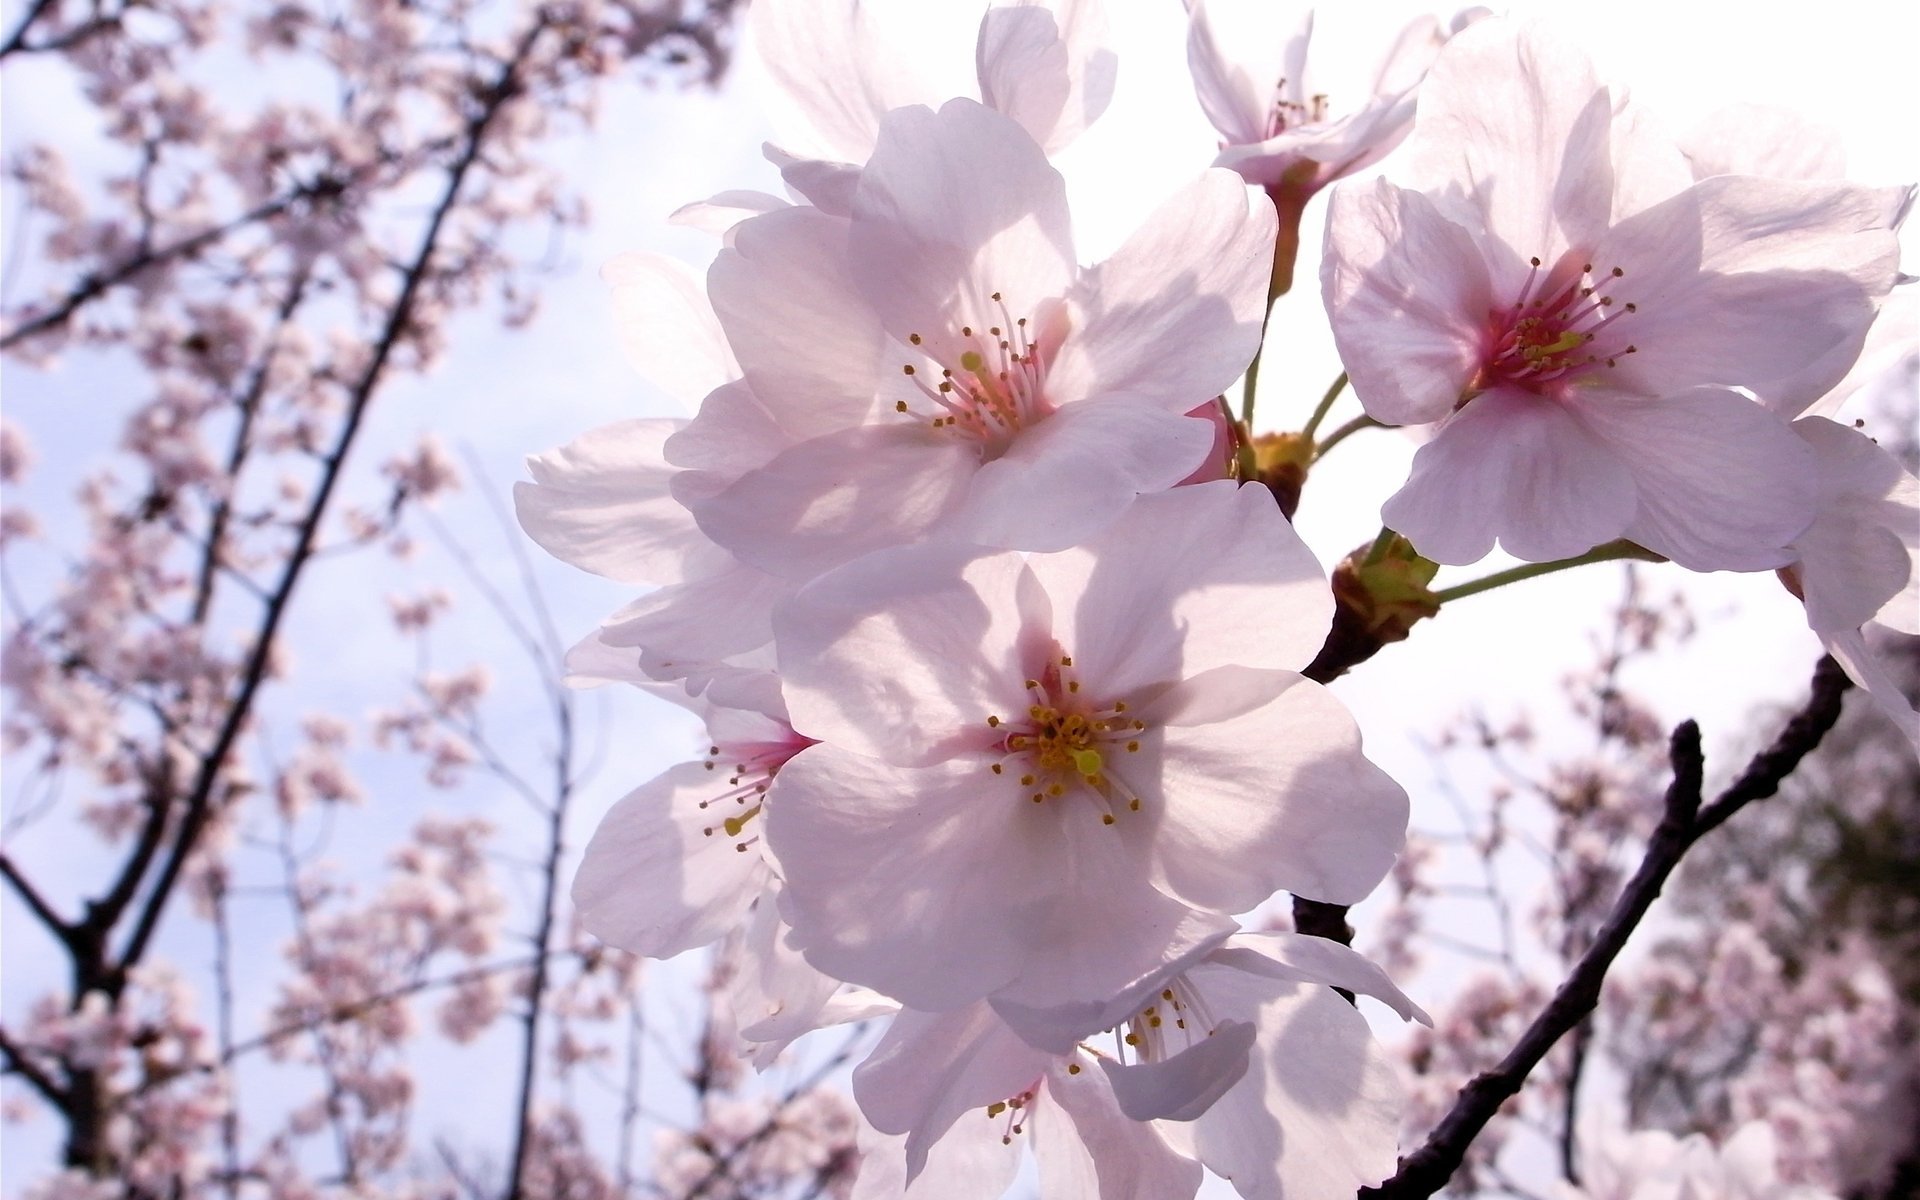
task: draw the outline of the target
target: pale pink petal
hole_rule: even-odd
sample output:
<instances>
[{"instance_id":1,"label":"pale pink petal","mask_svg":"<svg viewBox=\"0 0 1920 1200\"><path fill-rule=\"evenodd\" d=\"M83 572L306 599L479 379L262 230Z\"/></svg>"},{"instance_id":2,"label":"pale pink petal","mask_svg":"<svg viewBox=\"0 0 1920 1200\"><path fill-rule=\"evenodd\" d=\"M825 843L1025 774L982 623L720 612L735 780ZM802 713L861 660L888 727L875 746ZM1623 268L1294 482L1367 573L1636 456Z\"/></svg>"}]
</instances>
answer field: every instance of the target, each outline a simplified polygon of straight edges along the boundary
<instances>
[{"instance_id":1,"label":"pale pink petal","mask_svg":"<svg viewBox=\"0 0 1920 1200\"><path fill-rule=\"evenodd\" d=\"M1330 203L1326 251L1322 266L1323 291L1337 347L1367 414L1387 424L1419 424L1439 420L1452 411L1479 371L1488 335L1484 325L1495 304L1482 251L1468 231L1441 214L1428 197L1379 180L1369 187L1349 185L1336 190Z\"/></svg>"},{"instance_id":2,"label":"pale pink petal","mask_svg":"<svg viewBox=\"0 0 1920 1200\"><path fill-rule=\"evenodd\" d=\"M1219 1017L1255 1021L1261 1029L1247 1075L1193 1124L1193 1146L1209 1169L1229 1179L1244 1200L1296 1200L1301 1197L1352 1196L1361 1186L1375 1184L1395 1170L1403 1093L1394 1065L1371 1037L1366 1020L1330 988L1270 981L1235 970L1202 965L1189 977Z\"/></svg>"},{"instance_id":3,"label":"pale pink petal","mask_svg":"<svg viewBox=\"0 0 1920 1200\"><path fill-rule=\"evenodd\" d=\"M1519 254L1513 264L1495 264L1497 285L1518 287L1530 255L1552 264L1570 247L1591 244L1611 223L1614 182L1609 140L1614 104L1580 47L1551 27L1489 17L1453 36L1422 84L1409 172L1422 190L1457 189L1481 216L1486 230Z\"/></svg>"},{"instance_id":4,"label":"pale pink petal","mask_svg":"<svg viewBox=\"0 0 1920 1200\"><path fill-rule=\"evenodd\" d=\"M813 968L784 942L789 929L778 919L776 891L771 886L754 904L744 937L728 974L724 995L742 1039L754 1043L749 1054L758 1070L771 1066L794 1041L817 1028L867 1016L885 1016L898 1006L866 992L856 1008L828 1013L828 1005L843 985Z\"/></svg>"},{"instance_id":5,"label":"pale pink petal","mask_svg":"<svg viewBox=\"0 0 1920 1200\"><path fill-rule=\"evenodd\" d=\"M918 424L858 426L816 437L792 447L711 498L689 503L703 532L743 560L771 573L802 581L869 552L917 540L931 531L961 505L978 464L977 450L958 438L944 437Z\"/></svg>"},{"instance_id":6,"label":"pale pink petal","mask_svg":"<svg viewBox=\"0 0 1920 1200\"><path fill-rule=\"evenodd\" d=\"M1464 565L1484 557L1497 539L1509 554L1535 562L1574 556L1623 535L1636 513L1635 484L1615 447L1572 414L1568 405L1520 391L1500 389L1478 395L1416 452L1409 480L1382 506L1382 521L1408 538L1421 555L1442 563ZM1695 440L1711 435L1696 430Z\"/></svg>"},{"instance_id":7,"label":"pale pink petal","mask_svg":"<svg viewBox=\"0 0 1920 1200\"><path fill-rule=\"evenodd\" d=\"M1050 155L1067 146L1104 112L1112 97L1118 60L1107 44L1107 21L1101 0L1018 0L1016 4L989 8L982 18L974 55L982 102L1019 122Z\"/></svg>"},{"instance_id":8,"label":"pale pink petal","mask_svg":"<svg viewBox=\"0 0 1920 1200\"><path fill-rule=\"evenodd\" d=\"M1058 1066L1048 1075L1043 1097L1051 1102L1037 1107L1026 1121L1040 1168L1041 1195L1052 1197L1098 1197L1102 1200L1180 1200L1194 1196L1204 1178L1200 1164L1173 1151L1152 1127L1130 1120L1120 1111L1104 1074L1081 1065L1077 1073Z\"/></svg>"},{"instance_id":9,"label":"pale pink petal","mask_svg":"<svg viewBox=\"0 0 1920 1200\"><path fill-rule=\"evenodd\" d=\"M1782 413L1797 414L1840 380L1858 356L1878 303L1895 278L1899 249L1889 223L1888 192L1845 184L1723 176L1706 180L1618 225L1591 250L1597 269L1625 272L1604 285L1615 301L1606 353L1618 353L1614 341L1630 339L1638 352L1617 357L1606 384L1652 397L1706 384L1747 387ZM1620 315L1629 301L1637 311Z\"/></svg>"},{"instance_id":10,"label":"pale pink petal","mask_svg":"<svg viewBox=\"0 0 1920 1200\"><path fill-rule=\"evenodd\" d=\"M605 942L649 957L664 958L711 942L738 925L771 876L756 847L722 827L727 818L738 819L748 808L718 798L729 790L723 776L698 762L677 765L618 802L602 821L589 844L571 892L584 927Z\"/></svg>"},{"instance_id":11,"label":"pale pink petal","mask_svg":"<svg viewBox=\"0 0 1920 1200\"><path fill-rule=\"evenodd\" d=\"M1048 372L1048 393L1057 405L1116 392L1160 401L1170 411L1184 413L1228 388L1241 376L1259 346L1276 220L1271 203L1250 204L1245 182L1232 173L1214 168L1165 201L1110 258L1085 273L1074 291L1070 314L1072 329Z\"/></svg>"},{"instance_id":12,"label":"pale pink petal","mask_svg":"<svg viewBox=\"0 0 1920 1200\"><path fill-rule=\"evenodd\" d=\"M771 615L775 605L793 593L794 584L737 562L731 569L684 584L661 588L627 605L606 620L596 639L604 645L639 654L639 668L654 679L685 679L696 692L705 684L695 682L695 677L708 675L721 664L767 645L772 639Z\"/></svg>"},{"instance_id":13,"label":"pale pink petal","mask_svg":"<svg viewBox=\"0 0 1920 1200\"><path fill-rule=\"evenodd\" d=\"M564 661L564 683L571 688L589 688L616 682L652 681L640 667L640 653L637 648L614 646L604 641L597 630L568 649Z\"/></svg>"},{"instance_id":14,"label":"pale pink petal","mask_svg":"<svg viewBox=\"0 0 1920 1200\"><path fill-rule=\"evenodd\" d=\"M861 170L854 164L802 157L792 154L771 143L764 143L763 155L779 169L783 181L792 192L820 211L838 217L850 217Z\"/></svg>"},{"instance_id":15,"label":"pale pink petal","mask_svg":"<svg viewBox=\"0 0 1920 1200\"><path fill-rule=\"evenodd\" d=\"M1793 422L1792 430L1813 452L1819 480L1819 517L1792 545L1800 560L1797 572L1810 626L1817 631L1836 633L1859 628L1874 617L1915 580L1915 545L1920 542L1920 498L1916 498L1916 482L1891 455L1864 434L1823 418L1812 417Z\"/></svg>"},{"instance_id":16,"label":"pale pink petal","mask_svg":"<svg viewBox=\"0 0 1920 1200\"><path fill-rule=\"evenodd\" d=\"M1388 978L1378 965L1348 947L1326 938L1279 931L1239 933L1208 957L1210 962L1271 979L1320 984L1374 997L1391 1007L1403 1019L1432 1026L1432 1019Z\"/></svg>"},{"instance_id":17,"label":"pale pink petal","mask_svg":"<svg viewBox=\"0 0 1920 1200\"><path fill-rule=\"evenodd\" d=\"M1779 416L1724 388L1697 388L1679 395L1647 401L1598 393L1580 393L1565 406L1585 431L1606 445L1631 477L1639 511L1621 534L1691 570L1758 570L1783 566L1792 556L1784 548L1810 525L1815 514L1815 475L1812 454Z\"/></svg>"},{"instance_id":18,"label":"pale pink petal","mask_svg":"<svg viewBox=\"0 0 1920 1200\"><path fill-rule=\"evenodd\" d=\"M944 534L990 546L1036 551L1060 551L1084 542L1122 513L1138 494L1167 490L1197 469L1214 444L1214 429L1209 422L1166 412L1164 408L1127 397L1067 406L1021 434L1004 456L980 466L964 500L943 527Z\"/></svg>"},{"instance_id":19,"label":"pale pink petal","mask_svg":"<svg viewBox=\"0 0 1920 1200\"><path fill-rule=\"evenodd\" d=\"M514 485L515 510L522 528L549 553L577 567L624 582L668 584L724 570L729 557L698 530L689 513L674 500L668 484L675 471L662 457L662 444L683 422L670 420L633 420L599 428L556 450L527 459L533 482Z\"/></svg>"},{"instance_id":20,"label":"pale pink petal","mask_svg":"<svg viewBox=\"0 0 1920 1200\"><path fill-rule=\"evenodd\" d=\"M995 1012L1029 1045L1061 1055L1072 1055L1082 1041L1092 1035L1118 1027L1133 1017L1173 980L1218 949L1239 931L1231 922L1207 922L1194 925L1187 935L1168 945L1159 962L1132 981L1105 996L1038 1008L1003 995L989 1000Z\"/></svg>"},{"instance_id":21,"label":"pale pink petal","mask_svg":"<svg viewBox=\"0 0 1920 1200\"><path fill-rule=\"evenodd\" d=\"M1872 395L1884 389L1894 396L1910 396L1920 389L1920 289L1910 285L1895 288L1887 297L1867 335L1859 357L1842 380L1801 414L1834 417L1856 394L1867 393L1863 409L1872 412Z\"/></svg>"},{"instance_id":22,"label":"pale pink petal","mask_svg":"<svg viewBox=\"0 0 1920 1200\"><path fill-rule=\"evenodd\" d=\"M799 439L860 423L872 406L876 374L886 340L871 310L848 276L848 222L805 206L772 212L740 224L709 270L708 293L749 386L790 438Z\"/></svg>"},{"instance_id":23,"label":"pale pink petal","mask_svg":"<svg viewBox=\"0 0 1920 1200\"><path fill-rule=\"evenodd\" d=\"M812 583L779 613L777 627L782 679L793 722L801 732L852 750L907 765L925 765L959 751L983 749L1000 739L986 723L989 715L1010 716L1029 705L1021 643L1029 628L1044 632L1050 620L1045 596L1021 581L1029 573L1016 554L989 555L963 546L932 544L896 549L862 559Z\"/></svg>"},{"instance_id":24,"label":"pale pink petal","mask_svg":"<svg viewBox=\"0 0 1920 1200\"><path fill-rule=\"evenodd\" d=\"M1044 1076L1054 1057L1024 1044L1005 1027L984 1003L936 1013L905 1008L895 1018L881 1042L853 1074L853 1093L868 1121L882 1132L906 1135L904 1163L908 1179L920 1174L935 1143L945 1144L956 1121L974 1111L1025 1092ZM976 1113L965 1124L990 1127L998 1143L1004 1122L989 1122Z\"/></svg>"},{"instance_id":25,"label":"pale pink petal","mask_svg":"<svg viewBox=\"0 0 1920 1200\"><path fill-rule=\"evenodd\" d=\"M1796 109L1775 105L1740 103L1719 109L1697 122L1679 141L1696 179L1726 174L1755 175L1798 180L1840 179L1846 175L1844 145L1840 131Z\"/></svg>"},{"instance_id":26,"label":"pale pink petal","mask_svg":"<svg viewBox=\"0 0 1920 1200\"><path fill-rule=\"evenodd\" d=\"M1071 228L1064 181L1025 131L1012 120L971 100L951 100L937 112L915 106L887 114L874 153L862 173L854 207L852 271L865 297L888 331L904 343L915 332L930 339L948 331L928 324L944 317L950 326L999 324L1001 308L989 296L1002 292L1010 312L1029 315L1039 302L1064 295L1074 274Z\"/></svg>"},{"instance_id":27,"label":"pale pink petal","mask_svg":"<svg viewBox=\"0 0 1920 1200\"><path fill-rule=\"evenodd\" d=\"M1353 904L1366 896L1391 867L1404 841L1408 810L1407 793L1361 754L1359 731L1343 705L1317 683L1282 673L1267 702L1238 715L1204 724L1185 724L1182 707L1205 708L1218 702L1215 687L1243 690L1253 672L1224 668L1186 680L1145 719L1163 722L1157 782L1161 804L1146 806L1158 815L1153 843L1157 884L1198 908L1230 912L1250 910L1277 889L1332 903ZM1129 763L1122 759L1111 769L1121 773Z\"/></svg>"},{"instance_id":28,"label":"pale pink petal","mask_svg":"<svg viewBox=\"0 0 1920 1200\"><path fill-rule=\"evenodd\" d=\"M1333 600L1322 569L1263 488L1222 481L1141 497L1100 536L1074 550L1031 560L1050 595L1080 597L1073 608L1054 612L1055 635L1074 657L1083 678L1115 698L1231 663L1258 668L1299 669L1318 653L1332 618Z\"/></svg>"},{"instance_id":29,"label":"pale pink petal","mask_svg":"<svg viewBox=\"0 0 1920 1200\"><path fill-rule=\"evenodd\" d=\"M728 236L736 226L746 219L790 206L790 202L767 193L749 190L729 190L718 193L706 200L693 202L682 206L669 215L669 223L699 230L720 237Z\"/></svg>"},{"instance_id":30,"label":"pale pink petal","mask_svg":"<svg viewBox=\"0 0 1920 1200\"><path fill-rule=\"evenodd\" d=\"M707 298L703 280L690 266L662 255L634 252L615 257L602 268L601 277L608 286L619 344L636 372L689 407L697 405L707 393L739 376L739 368Z\"/></svg>"},{"instance_id":31,"label":"pale pink petal","mask_svg":"<svg viewBox=\"0 0 1920 1200\"><path fill-rule=\"evenodd\" d=\"M1227 917L1192 909L1148 884L1151 829L1123 810L1116 825L1105 825L1090 805L1075 804L1070 796L1042 806L1017 793L1016 805L1029 811L1052 810L1061 814L1055 826L1026 836L1051 839L1047 906L1025 918L1029 951L1017 977L993 993L994 1006L1027 1012L1074 1011L1073 1005L1120 994L1201 944L1211 942L1237 926Z\"/></svg>"},{"instance_id":32,"label":"pale pink petal","mask_svg":"<svg viewBox=\"0 0 1920 1200\"><path fill-rule=\"evenodd\" d=\"M1224 147L1213 165L1234 171L1250 181L1270 186L1288 181L1289 169L1299 176L1302 164L1313 167L1312 175L1302 180L1302 185L1317 188L1334 179L1359 172L1394 149L1410 130L1415 107L1412 93L1376 103L1342 118L1296 128L1257 143Z\"/></svg>"},{"instance_id":33,"label":"pale pink petal","mask_svg":"<svg viewBox=\"0 0 1920 1200\"><path fill-rule=\"evenodd\" d=\"M1916 755L1920 755L1920 711L1903 688L1899 679L1869 642L1861 629L1821 636L1823 644L1849 677L1865 691L1873 704L1891 719L1913 747Z\"/></svg>"},{"instance_id":34,"label":"pale pink petal","mask_svg":"<svg viewBox=\"0 0 1920 1200\"><path fill-rule=\"evenodd\" d=\"M786 874L781 913L793 927L793 943L819 970L897 998L909 1006L937 1012L962 1006L1020 978L1039 936L1061 929L1058 875L1063 866L1056 806L1031 806L1014 780L989 775L984 758L962 757L920 768L899 767L822 744L802 752L783 767L768 826L770 846Z\"/></svg>"},{"instance_id":35,"label":"pale pink petal","mask_svg":"<svg viewBox=\"0 0 1920 1200\"><path fill-rule=\"evenodd\" d=\"M1017 121L1044 149L1069 100L1067 51L1051 13L1036 5L990 7L982 18L975 53L982 103Z\"/></svg>"},{"instance_id":36,"label":"pale pink petal","mask_svg":"<svg viewBox=\"0 0 1920 1200\"><path fill-rule=\"evenodd\" d=\"M1276 88L1282 81L1302 82L1312 28L1312 10L1304 6L1255 0L1194 0L1189 6L1187 57L1200 105L1226 144L1258 143L1264 139Z\"/></svg>"},{"instance_id":37,"label":"pale pink petal","mask_svg":"<svg viewBox=\"0 0 1920 1200\"><path fill-rule=\"evenodd\" d=\"M933 63L913 52L913 40L904 26L905 10L853 0L787 0L751 6L747 19L748 32L766 71L785 93L800 120L790 133L801 151L811 157L859 164L871 153L884 114L900 105L921 102L929 94L958 94L933 88L924 76ZM778 115L787 115L783 106L775 106Z\"/></svg>"},{"instance_id":38,"label":"pale pink petal","mask_svg":"<svg viewBox=\"0 0 1920 1200\"><path fill-rule=\"evenodd\" d=\"M744 471L765 463L790 445L793 439L743 379L715 390L706 397L696 418L666 440L663 452L667 462L686 471L702 471L702 478L695 480L682 476L674 481L675 494L682 504L716 493Z\"/></svg>"},{"instance_id":39,"label":"pale pink petal","mask_svg":"<svg viewBox=\"0 0 1920 1200\"><path fill-rule=\"evenodd\" d=\"M1105 1057L1099 1060L1121 1112L1135 1121L1167 1120L1188 1121L1198 1117L1246 1074L1249 1053L1257 1031L1250 1022L1225 1021L1191 1046L1167 1059L1121 1064Z\"/></svg>"},{"instance_id":40,"label":"pale pink petal","mask_svg":"<svg viewBox=\"0 0 1920 1200\"><path fill-rule=\"evenodd\" d=\"M849 1200L972 1200L1003 1195L1015 1180L1023 1154L1022 1145L1003 1143L1002 1122L978 1119L950 1125L946 1134L928 1149L920 1172L909 1181L905 1136L880 1133L864 1123L856 1136L861 1158Z\"/></svg>"}]
</instances>

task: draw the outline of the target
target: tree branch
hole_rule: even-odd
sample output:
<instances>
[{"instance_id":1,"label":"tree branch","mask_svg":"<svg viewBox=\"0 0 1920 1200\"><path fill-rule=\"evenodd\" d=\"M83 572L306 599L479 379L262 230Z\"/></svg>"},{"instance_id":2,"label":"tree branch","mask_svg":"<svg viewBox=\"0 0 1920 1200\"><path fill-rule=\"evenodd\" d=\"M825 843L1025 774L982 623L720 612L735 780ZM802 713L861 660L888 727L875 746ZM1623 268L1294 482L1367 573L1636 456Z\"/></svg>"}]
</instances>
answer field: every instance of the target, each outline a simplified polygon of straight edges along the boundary
<instances>
[{"instance_id":1,"label":"tree branch","mask_svg":"<svg viewBox=\"0 0 1920 1200\"><path fill-rule=\"evenodd\" d=\"M0 853L0 874L49 932L71 949L75 944L76 932L73 924L60 916L31 883L15 866L9 857Z\"/></svg>"},{"instance_id":2,"label":"tree branch","mask_svg":"<svg viewBox=\"0 0 1920 1200\"><path fill-rule=\"evenodd\" d=\"M1852 684L1830 656L1815 667L1809 701L1766 750L1753 757L1737 781L1702 810L1703 757L1698 726L1684 721L1672 734L1669 755L1673 778L1665 796L1664 814L1640 863L1593 942L1549 1002L1498 1066L1470 1081L1424 1145L1401 1160L1399 1171L1376 1188L1361 1189L1360 1196L1375 1200L1410 1200L1431 1196L1445 1185L1463 1160L1468 1147L1556 1043L1596 1008L1606 973L1691 845L1750 801L1771 796L1838 719L1843 692Z\"/></svg>"},{"instance_id":3,"label":"tree branch","mask_svg":"<svg viewBox=\"0 0 1920 1200\"><path fill-rule=\"evenodd\" d=\"M17 1075L26 1080L53 1108L65 1112L69 1105L68 1092L28 1057L22 1049L18 1047L4 1029L0 1027L0 1055L4 1055L6 1071Z\"/></svg>"}]
</instances>

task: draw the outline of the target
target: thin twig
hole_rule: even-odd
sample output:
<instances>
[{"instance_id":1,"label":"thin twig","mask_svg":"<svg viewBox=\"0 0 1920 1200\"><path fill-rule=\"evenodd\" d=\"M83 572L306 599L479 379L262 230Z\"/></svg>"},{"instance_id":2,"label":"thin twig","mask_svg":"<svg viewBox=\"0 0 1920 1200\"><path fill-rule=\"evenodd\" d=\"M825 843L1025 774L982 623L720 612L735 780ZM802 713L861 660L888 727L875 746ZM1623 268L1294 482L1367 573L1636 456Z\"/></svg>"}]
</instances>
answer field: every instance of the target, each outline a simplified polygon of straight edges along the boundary
<instances>
[{"instance_id":1,"label":"thin twig","mask_svg":"<svg viewBox=\"0 0 1920 1200\"><path fill-rule=\"evenodd\" d=\"M0 853L0 874L49 932L70 948L74 946L77 935L74 924L60 916L6 855Z\"/></svg>"},{"instance_id":2,"label":"thin twig","mask_svg":"<svg viewBox=\"0 0 1920 1200\"><path fill-rule=\"evenodd\" d=\"M25 1080L50 1104L58 1110L65 1111L69 1106L69 1093L28 1057L24 1051L15 1044L4 1028L0 1026L0 1055L4 1055L6 1071L18 1075Z\"/></svg>"},{"instance_id":3,"label":"thin twig","mask_svg":"<svg viewBox=\"0 0 1920 1200\"><path fill-rule=\"evenodd\" d=\"M1650 839L1643 859L1587 950L1549 1002L1498 1066L1471 1079L1425 1144L1401 1160L1399 1171L1376 1188L1361 1189L1360 1195L1375 1200L1406 1200L1431 1196L1448 1182L1476 1137L1556 1043L1595 1010L1606 973L1691 845L1751 801L1771 796L1838 719L1842 695L1851 683L1830 656L1815 666L1810 699L1769 747L1754 757L1735 784L1702 809L1703 756L1698 727L1690 720L1674 729L1668 754L1673 777L1665 797L1663 818Z\"/></svg>"}]
</instances>

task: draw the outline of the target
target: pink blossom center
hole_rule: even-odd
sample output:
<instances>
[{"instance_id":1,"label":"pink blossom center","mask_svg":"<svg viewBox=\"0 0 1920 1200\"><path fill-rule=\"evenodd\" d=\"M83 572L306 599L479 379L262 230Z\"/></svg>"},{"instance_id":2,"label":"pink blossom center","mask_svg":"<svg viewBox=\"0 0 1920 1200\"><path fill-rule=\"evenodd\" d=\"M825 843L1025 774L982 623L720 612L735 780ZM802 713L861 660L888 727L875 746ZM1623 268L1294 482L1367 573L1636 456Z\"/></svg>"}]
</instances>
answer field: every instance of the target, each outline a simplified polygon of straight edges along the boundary
<instances>
[{"instance_id":1,"label":"pink blossom center","mask_svg":"<svg viewBox=\"0 0 1920 1200\"><path fill-rule=\"evenodd\" d=\"M814 744L813 740L790 730L785 739L768 742L744 742L710 746L704 765L709 772L717 771L722 761L731 763L725 790L699 801L700 810L725 814L718 825L708 825L702 831L704 836L711 837L720 832L735 840L735 850L744 853L758 840L758 835L748 836L750 824L763 813L770 785L782 766L802 750Z\"/></svg>"},{"instance_id":2,"label":"pink blossom center","mask_svg":"<svg viewBox=\"0 0 1920 1200\"><path fill-rule=\"evenodd\" d=\"M1542 279L1540 258L1535 257L1520 295L1510 307L1489 313L1487 350L1471 392L1505 384L1540 393L1596 369L1613 368L1620 357L1637 352L1637 345L1622 343L1620 323L1638 313L1636 302L1619 302L1613 292L1626 273L1618 266L1596 277L1594 264L1585 261L1575 271L1566 260Z\"/></svg>"},{"instance_id":3,"label":"pink blossom center","mask_svg":"<svg viewBox=\"0 0 1920 1200\"><path fill-rule=\"evenodd\" d=\"M1140 796L1115 769L1117 760L1140 751L1146 724L1128 715L1128 705L1123 699L1101 704L1086 699L1070 655L1057 655L1037 677L1024 681L1032 701L1022 717L1010 721L991 714L985 723L1000 736L999 747L1005 755L989 767L996 776L1014 773L1034 804L1042 804L1073 791L1091 798L1106 825L1116 824L1116 811L1140 811Z\"/></svg>"},{"instance_id":4,"label":"pink blossom center","mask_svg":"<svg viewBox=\"0 0 1920 1200\"><path fill-rule=\"evenodd\" d=\"M982 330L970 325L961 326L956 337L942 337L938 351L919 333L909 334L909 342L928 356L926 365L904 364L902 370L928 402L919 406L903 399L895 403L895 411L929 421L933 428L973 440L980 446L983 462L999 458L1021 430L1048 416L1054 409L1044 396L1045 359L1027 317L1012 318L999 291L990 296L1000 320Z\"/></svg>"}]
</instances>

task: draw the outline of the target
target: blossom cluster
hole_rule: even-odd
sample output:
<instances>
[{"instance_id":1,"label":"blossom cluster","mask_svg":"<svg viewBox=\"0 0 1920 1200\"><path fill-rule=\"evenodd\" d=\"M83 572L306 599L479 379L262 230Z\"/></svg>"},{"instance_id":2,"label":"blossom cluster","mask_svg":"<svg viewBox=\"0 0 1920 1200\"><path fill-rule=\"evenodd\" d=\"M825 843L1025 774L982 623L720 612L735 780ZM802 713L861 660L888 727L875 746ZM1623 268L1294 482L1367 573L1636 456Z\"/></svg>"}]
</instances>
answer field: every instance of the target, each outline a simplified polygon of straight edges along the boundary
<instances>
[{"instance_id":1,"label":"blossom cluster","mask_svg":"<svg viewBox=\"0 0 1920 1200\"><path fill-rule=\"evenodd\" d=\"M1630 554L1698 571L1778 571L1829 648L1898 720L1915 720L1865 640L1871 624L1915 632L1920 491L1894 457L1830 415L1873 372L1911 352L1890 314L1909 190L1866 188L1727 136L1706 150L1671 141L1556 32L1475 12L1417 23L1386 44L1372 97L1344 112L1306 81L1312 17L1282 23L1271 5L1195 0L1189 58L1221 151L1102 261L1082 263L1059 156L1106 108L1117 64L1094 0L995 5L981 17L971 84L935 85L940 50L860 4L761 0L749 20L797 126L787 145L767 147L788 195L728 191L679 214L723 241L703 282L676 262L628 255L605 272L635 366L699 408L692 420L627 419L534 459L516 494L522 527L560 559L650 591L613 615L568 657L575 682L633 684L692 709L707 723L708 752L642 785L613 807L588 848L573 891L587 929L615 946L660 958L727 939L734 1021L762 1065L815 1028L884 1016L888 1031L852 1077L865 1128L856 1196L998 1196L1030 1141L1045 1195L1192 1196L1208 1171L1251 1198L1347 1195L1395 1171L1404 1087L1352 1001L1360 993L1427 1020L1376 965L1334 940L1241 924L1279 893L1338 907L1361 901L1393 870L1407 833L1407 793L1363 754L1355 720L1325 688L1324 651L1354 612L1379 614L1394 563L1418 610L1435 564L1470 565L1495 547L1540 564ZM1329 574L1294 532L1246 424L1222 400L1262 354L1267 307L1290 288L1306 198L1396 152L1393 176L1338 186L1328 207L1322 295L1343 363L1370 420L1428 434L1370 549Z\"/></svg>"}]
</instances>

